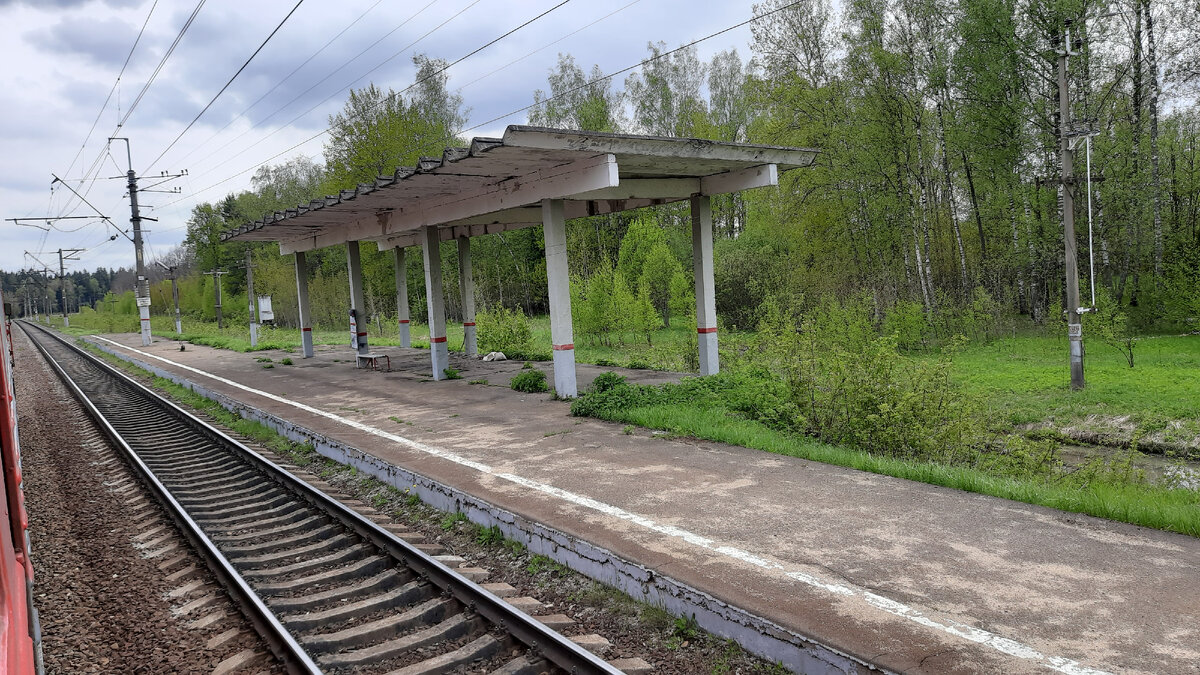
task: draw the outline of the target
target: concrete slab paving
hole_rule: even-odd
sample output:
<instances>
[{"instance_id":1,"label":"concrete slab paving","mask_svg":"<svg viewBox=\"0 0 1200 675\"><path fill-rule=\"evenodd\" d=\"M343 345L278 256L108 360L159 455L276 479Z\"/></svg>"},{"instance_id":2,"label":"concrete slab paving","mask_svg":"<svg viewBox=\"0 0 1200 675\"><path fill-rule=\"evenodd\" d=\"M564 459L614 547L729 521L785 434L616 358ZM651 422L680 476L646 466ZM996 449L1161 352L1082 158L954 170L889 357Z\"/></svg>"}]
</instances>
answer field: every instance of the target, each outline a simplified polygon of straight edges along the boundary
<instances>
[{"instance_id":1,"label":"concrete slab paving","mask_svg":"<svg viewBox=\"0 0 1200 675\"><path fill-rule=\"evenodd\" d=\"M489 363L450 354L463 380L431 381L428 350L374 347L391 356L393 373L356 370L350 346L319 346L313 359L272 351L244 354L163 340L143 349L137 334L89 338L108 349L357 450L386 471L427 477L531 522L540 523L647 570L643 590L665 578L767 620L758 630L791 639L816 657L794 657L791 666L828 672L868 670L861 663L891 672L1103 672L1200 673L1200 539L716 443L666 438L604 422L570 417L566 403L510 390L506 382L522 369L519 361ZM669 381L678 375L623 370L635 381ZM579 366L580 390L607 368ZM259 357L272 357L275 368L263 369ZM295 365L278 365L288 355Z\"/></svg>"}]
</instances>

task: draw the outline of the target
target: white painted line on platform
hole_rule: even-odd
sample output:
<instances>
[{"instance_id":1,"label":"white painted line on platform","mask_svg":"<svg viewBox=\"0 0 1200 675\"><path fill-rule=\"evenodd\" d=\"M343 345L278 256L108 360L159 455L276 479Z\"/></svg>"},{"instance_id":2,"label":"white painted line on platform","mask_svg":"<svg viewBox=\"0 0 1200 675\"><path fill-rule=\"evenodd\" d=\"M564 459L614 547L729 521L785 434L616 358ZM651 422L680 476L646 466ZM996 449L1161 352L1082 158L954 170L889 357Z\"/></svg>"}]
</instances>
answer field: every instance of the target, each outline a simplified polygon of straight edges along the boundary
<instances>
[{"instance_id":1,"label":"white painted line on platform","mask_svg":"<svg viewBox=\"0 0 1200 675\"><path fill-rule=\"evenodd\" d=\"M784 570L783 566L734 547L716 544L712 539L671 525L662 524L615 506L544 483L509 473L497 473L488 465L465 458L458 454L372 427L363 423L236 382L117 342L98 335L94 337L126 350L214 380L230 386L340 423L401 445L564 500L641 526L652 531L683 540L688 543L764 569ZM869 605L922 626L977 643L1015 657L1036 662L1052 670L1069 675L1112 675L1106 671L1092 669L1068 658L1045 655L1028 645L952 620L942 623L928 617L913 607L863 589L827 582L804 572L784 572L787 577L834 595L860 598Z\"/></svg>"}]
</instances>

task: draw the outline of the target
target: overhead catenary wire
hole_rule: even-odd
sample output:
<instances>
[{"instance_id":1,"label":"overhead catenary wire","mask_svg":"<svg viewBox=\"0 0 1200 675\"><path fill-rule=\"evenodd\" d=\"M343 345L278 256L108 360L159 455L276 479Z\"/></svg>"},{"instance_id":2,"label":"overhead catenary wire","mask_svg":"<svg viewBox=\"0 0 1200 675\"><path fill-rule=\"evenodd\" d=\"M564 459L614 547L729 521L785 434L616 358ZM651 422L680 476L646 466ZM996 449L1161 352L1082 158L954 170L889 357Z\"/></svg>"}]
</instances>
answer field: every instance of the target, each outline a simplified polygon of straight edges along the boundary
<instances>
[{"instance_id":1,"label":"overhead catenary wire","mask_svg":"<svg viewBox=\"0 0 1200 675\"><path fill-rule=\"evenodd\" d=\"M372 108L382 104L441 74L445 72L450 68L517 32L565 5L572 0L562 0L562 1L548 9L529 19L517 26L496 37L446 65L434 72L427 75L423 78L418 80L397 92L393 92L390 96L382 99L373 105ZM204 188L201 192L208 190L256 168L274 159L314 140L328 133L330 129L326 128L316 134L257 164L233 175L216 184ZM240 152L228 158L202 175L213 172L247 151L277 132L272 132L254 144L245 148ZM424 35L412 44L415 44L460 14L476 4L479 0L475 1L455 15ZM341 91L339 90L322 101L308 111L302 113L301 117L325 102ZM382 63L366 73L358 79L360 80L378 69ZM163 206L169 206L180 201L188 197L185 197L169 203ZM393 58L409 48L407 47L389 58Z\"/></svg>"},{"instance_id":2,"label":"overhead catenary wire","mask_svg":"<svg viewBox=\"0 0 1200 675\"><path fill-rule=\"evenodd\" d=\"M64 173L69 175L85 148L119 84L124 73L135 51L157 5L158 0L154 1L142 25L108 94L77 153Z\"/></svg>"},{"instance_id":3,"label":"overhead catenary wire","mask_svg":"<svg viewBox=\"0 0 1200 675\"><path fill-rule=\"evenodd\" d=\"M110 137L116 134L125 124L152 85L194 21L204 4L207 0L199 0L172 43L164 54L130 106L120 118ZM103 160L103 153L107 151L107 144L85 174L89 175L98 169ZM69 202L63 209L64 214L78 207ZM91 185L83 190L85 195L90 193ZM79 185L83 187L84 180Z\"/></svg>"},{"instance_id":4,"label":"overhead catenary wire","mask_svg":"<svg viewBox=\"0 0 1200 675\"><path fill-rule=\"evenodd\" d=\"M342 30L327 41L317 50L297 66L287 75L277 82L257 99L231 119L220 129L214 133L206 140L181 157L179 161L183 161L199 149L206 146L235 122L243 117L290 79L305 66L324 51L349 30L383 2L383 0L378 0L343 28ZM405 20L386 35L390 35L409 21ZM435 3L429 2L419 13ZM417 15L415 13L409 20ZM365 50L359 54L364 54Z\"/></svg>"},{"instance_id":5,"label":"overhead catenary wire","mask_svg":"<svg viewBox=\"0 0 1200 675\"><path fill-rule=\"evenodd\" d=\"M298 0L296 3L258 47L246 60L204 107L168 145L147 167L142 173L147 173L193 126L211 107L216 101L248 66L300 7L304 0Z\"/></svg>"},{"instance_id":6,"label":"overhead catenary wire","mask_svg":"<svg viewBox=\"0 0 1200 675\"><path fill-rule=\"evenodd\" d=\"M459 92L470 86L518 63L587 29L619 13L642 1L640 0L633 0L626 4L555 40L542 46L487 73L458 87L455 92Z\"/></svg>"},{"instance_id":7,"label":"overhead catenary wire","mask_svg":"<svg viewBox=\"0 0 1200 675\"><path fill-rule=\"evenodd\" d=\"M171 56L185 35L207 0L199 0L199 1L170 46L166 51L156 67L117 125L118 130L124 126Z\"/></svg>"},{"instance_id":8,"label":"overhead catenary wire","mask_svg":"<svg viewBox=\"0 0 1200 675\"><path fill-rule=\"evenodd\" d=\"M413 47L479 3L482 0L473 0L472 2L371 69L353 80L347 85L336 90L314 105L253 143L242 148L238 153L227 158L207 173L211 173L265 141L309 114L333 98L395 58ZM253 129L267 121L331 77L372 47L369 47L336 70L279 108L270 115L252 126L244 132L200 160L205 161L221 151ZM409 20L435 4L438 0L431 1L415 14ZM371 46L388 37L386 35Z\"/></svg>"},{"instance_id":9,"label":"overhead catenary wire","mask_svg":"<svg viewBox=\"0 0 1200 675\"><path fill-rule=\"evenodd\" d=\"M440 143L452 140L463 134L512 116L559 98L588 88L596 84L639 68L754 22L804 3L808 0L796 0L796 1L754 16L748 19L691 41L676 48L662 52L629 66L589 80L583 84L573 88L473 125L459 129L438 141ZM213 189L293 151L328 133L330 129L325 129L271 156L264 160L197 191L166 204L162 208L176 204Z\"/></svg>"}]
</instances>

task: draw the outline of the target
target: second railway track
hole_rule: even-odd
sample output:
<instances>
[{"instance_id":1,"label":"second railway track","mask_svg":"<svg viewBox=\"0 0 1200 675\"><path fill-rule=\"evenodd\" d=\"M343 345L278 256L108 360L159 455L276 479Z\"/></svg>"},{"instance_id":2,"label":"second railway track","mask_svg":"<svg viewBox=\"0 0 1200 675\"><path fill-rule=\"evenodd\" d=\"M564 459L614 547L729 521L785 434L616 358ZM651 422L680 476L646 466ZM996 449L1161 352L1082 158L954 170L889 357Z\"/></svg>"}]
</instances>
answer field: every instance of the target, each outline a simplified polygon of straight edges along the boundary
<instances>
[{"instance_id":1,"label":"second railway track","mask_svg":"<svg viewBox=\"0 0 1200 675\"><path fill-rule=\"evenodd\" d=\"M620 673L614 667L363 516L317 490L103 362L39 327L22 324L30 338L161 500L178 525L291 672L420 673L461 672L532 675L538 673Z\"/></svg>"}]
</instances>

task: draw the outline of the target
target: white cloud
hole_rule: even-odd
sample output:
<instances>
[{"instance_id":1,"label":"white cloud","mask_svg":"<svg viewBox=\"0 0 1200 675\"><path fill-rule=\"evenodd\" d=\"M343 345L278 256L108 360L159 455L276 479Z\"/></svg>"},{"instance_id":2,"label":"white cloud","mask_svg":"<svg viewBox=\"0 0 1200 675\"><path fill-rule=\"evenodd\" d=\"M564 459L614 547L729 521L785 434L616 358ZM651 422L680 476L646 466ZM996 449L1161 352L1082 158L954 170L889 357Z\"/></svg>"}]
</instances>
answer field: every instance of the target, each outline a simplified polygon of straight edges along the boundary
<instances>
[{"instance_id":1,"label":"white cloud","mask_svg":"<svg viewBox=\"0 0 1200 675\"><path fill-rule=\"evenodd\" d=\"M303 5L218 102L151 171L188 169L190 177L177 181L186 198L164 209L177 196L145 194L150 216L161 218L147 238L155 251L164 251L182 240L183 227L192 206L248 187L252 167L322 131L327 116L340 109L346 86L372 82L399 90L413 81L413 51L452 61L556 4L557 0L483 0L441 28L436 27L470 4L471 0L437 2L351 64L338 68L425 5L383 2L241 119L214 135L375 1L307 2ZM62 188L49 200L51 172L63 176L87 134L150 8L150 0L19 2L0 0L0 57L8 66L0 74L0 109L5 110L5 124L0 127L0 202L4 218L87 211ZM461 91L475 124L529 104L561 52L570 52L586 71L595 63L608 73L645 59L647 42L664 40L670 48L744 20L751 15L751 2L697 2L693 0L643 0L568 39L493 74L488 73L628 4L629 0L576 0L448 71L454 89L486 75ZM120 134L131 138L134 168L140 171L171 142L287 12L291 4L215 1L208 2ZM104 161L100 176L117 175L126 169L125 146L113 146L111 159L101 153L104 141L128 107L192 10L192 3L159 3L119 87L69 177L78 177L98 155ZM1 224L0 269L22 268L25 250L101 246L84 254L79 267L130 265L133 255L126 240L105 243L112 232L99 225L75 233L43 232ZM123 180L106 180L89 185L88 199L118 224L129 222ZM740 28L699 46L702 59L733 46L748 59L749 28ZM506 124L526 122L525 112L476 129L474 135L498 135ZM321 137L273 160L278 163L299 152L320 157ZM394 54L394 58L361 81L356 79ZM263 122L270 113L295 98L295 102ZM189 194L218 183L217 187L190 198ZM414 48L400 50L430 31ZM64 230L83 221L63 221Z\"/></svg>"}]
</instances>

